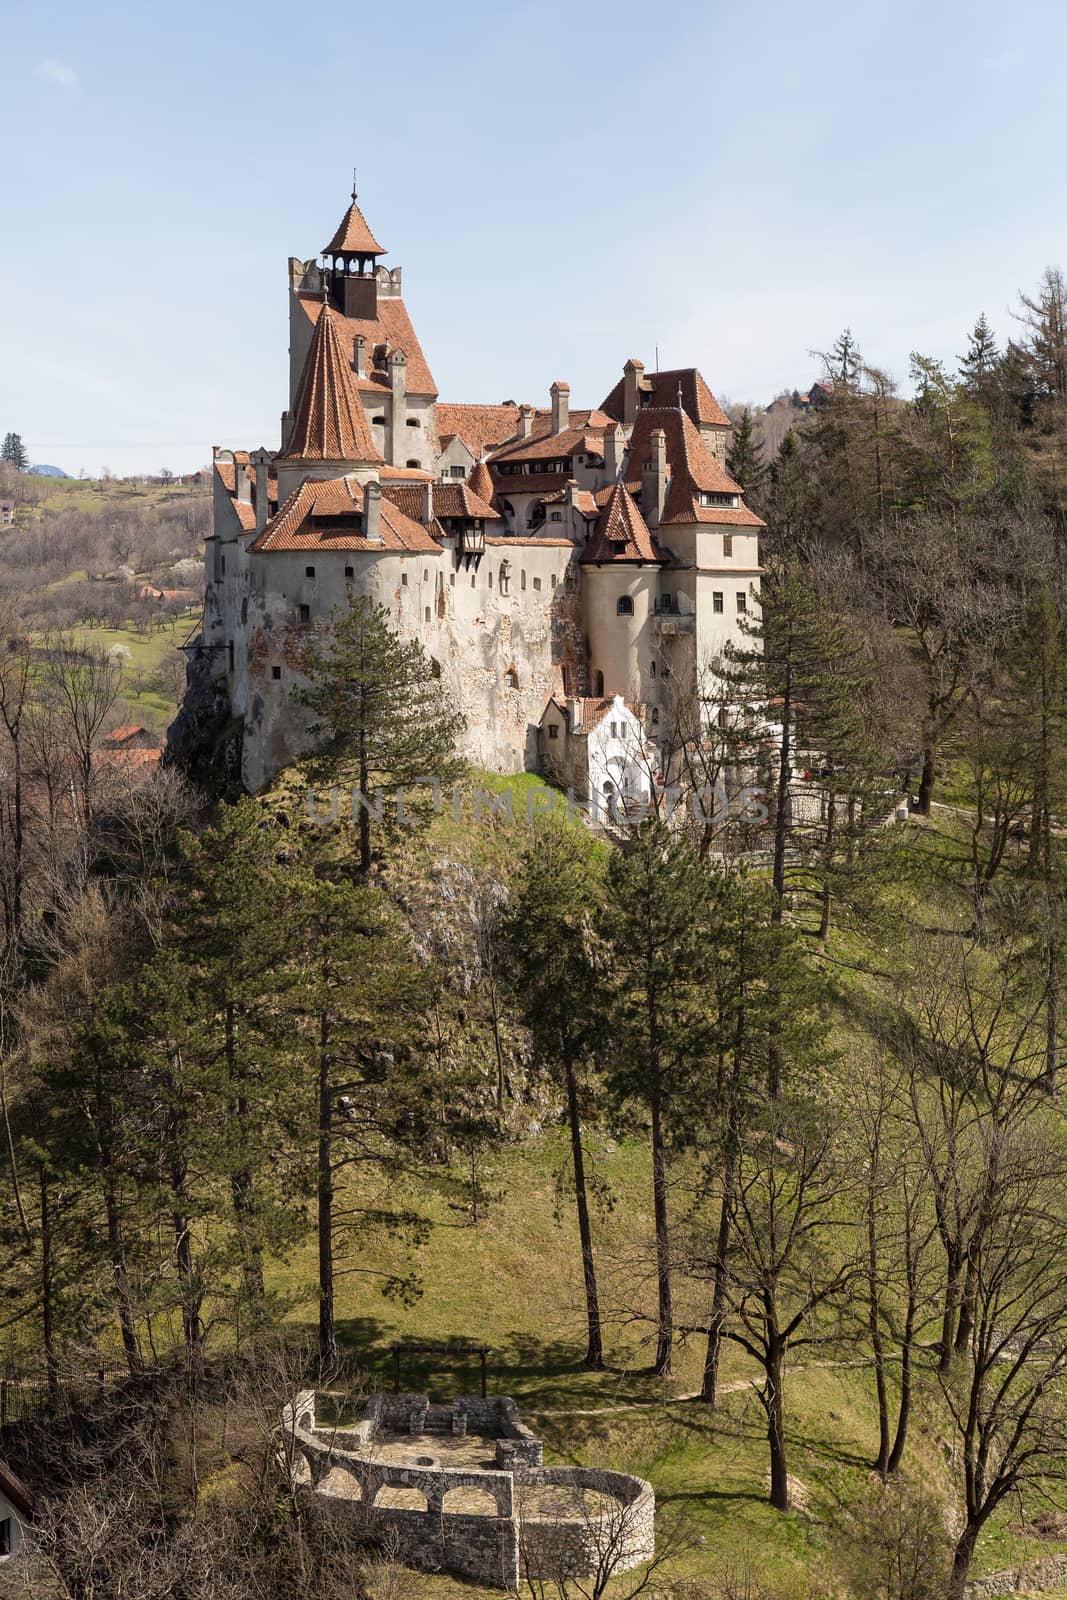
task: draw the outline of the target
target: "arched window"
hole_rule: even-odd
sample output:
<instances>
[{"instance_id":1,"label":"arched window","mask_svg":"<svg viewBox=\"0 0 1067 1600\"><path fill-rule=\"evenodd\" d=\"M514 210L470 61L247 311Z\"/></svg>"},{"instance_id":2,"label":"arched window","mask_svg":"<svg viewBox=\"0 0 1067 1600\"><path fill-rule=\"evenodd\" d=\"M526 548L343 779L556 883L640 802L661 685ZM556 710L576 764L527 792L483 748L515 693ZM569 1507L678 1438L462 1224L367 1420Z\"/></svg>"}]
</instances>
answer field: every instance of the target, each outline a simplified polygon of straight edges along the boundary
<instances>
[{"instance_id":1,"label":"arched window","mask_svg":"<svg viewBox=\"0 0 1067 1600\"><path fill-rule=\"evenodd\" d=\"M620 615L630 616L634 614L634 605L632 597L623 595L619 597L617 601L617 614Z\"/></svg>"},{"instance_id":2,"label":"arched window","mask_svg":"<svg viewBox=\"0 0 1067 1600\"><path fill-rule=\"evenodd\" d=\"M418 468L420 464L417 459L408 459L405 465L409 468Z\"/></svg>"},{"instance_id":3,"label":"arched window","mask_svg":"<svg viewBox=\"0 0 1067 1600\"><path fill-rule=\"evenodd\" d=\"M517 671L514 665L510 665L505 672L505 683L508 688L517 690L519 687L519 679Z\"/></svg>"}]
</instances>

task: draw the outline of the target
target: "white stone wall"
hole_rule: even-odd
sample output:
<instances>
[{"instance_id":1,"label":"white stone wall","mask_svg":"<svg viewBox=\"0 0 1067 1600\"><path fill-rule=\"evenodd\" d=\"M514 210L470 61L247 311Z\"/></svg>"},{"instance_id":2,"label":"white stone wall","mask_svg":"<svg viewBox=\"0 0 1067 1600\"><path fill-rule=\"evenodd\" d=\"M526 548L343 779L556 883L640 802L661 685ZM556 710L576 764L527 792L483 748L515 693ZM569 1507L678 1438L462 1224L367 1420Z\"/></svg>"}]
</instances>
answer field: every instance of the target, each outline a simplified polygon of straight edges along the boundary
<instances>
[{"instance_id":1,"label":"white stone wall","mask_svg":"<svg viewBox=\"0 0 1067 1600\"><path fill-rule=\"evenodd\" d=\"M25 1543L23 1525L19 1514L4 1494L0 1491L0 1522L10 1519L11 1529L11 1550L7 1556L0 1556L0 1567L16 1558Z\"/></svg>"}]
</instances>

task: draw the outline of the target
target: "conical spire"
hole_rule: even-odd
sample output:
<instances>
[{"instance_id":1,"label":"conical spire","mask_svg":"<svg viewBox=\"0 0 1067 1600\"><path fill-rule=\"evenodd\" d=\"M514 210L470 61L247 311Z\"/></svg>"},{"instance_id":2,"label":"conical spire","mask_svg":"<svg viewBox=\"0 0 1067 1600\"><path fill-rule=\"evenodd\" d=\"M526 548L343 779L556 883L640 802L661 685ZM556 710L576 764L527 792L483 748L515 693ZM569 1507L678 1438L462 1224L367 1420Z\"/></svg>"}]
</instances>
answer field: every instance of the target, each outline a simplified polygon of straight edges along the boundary
<instances>
[{"instance_id":1,"label":"conical spire","mask_svg":"<svg viewBox=\"0 0 1067 1600\"><path fill-rule=\"evenodd\" d=\"M598 564L614 561L660 562L663 558L634 499L622 484L615 484L602 509L593 533L581 558L583 562Z\"/></svg>"},{"instance_id":2,"label":"conical spire","mask_svg":"<svg viewBox=\"0 0 1067 1600\"><path fill-rule=\"evenodd\" d=\"M386 252L373 236L356 202L357 198L356 190L353 184L351 203L329 244L322 250L325 255L351 254L366 256L375 256Z\"/></svg>"},{"instance_id":3,"label":"conical spire","mask_svg":"<svg viewBox=\"0 0 1067 1600\"><path fill-rule=\"evenodd\" d=\"M495 487L487 465L484 459L480 459L476 464L467 480L471 491L488 504L494 504Z\"/></svg>"},{"instance_id":4,"label":"conical spire","mask_svg":"<svg viewBox=\"0 0 1067 1600\"><path fill-rule=\"evenodd\" d=\"M325 299L315 328L302 375L294 409L294 422L284 459L354 463L379 463L382 458L374 443L362 404L353 382L350 364L344 354L328 303Z\"/></svg>"}]
</instances>

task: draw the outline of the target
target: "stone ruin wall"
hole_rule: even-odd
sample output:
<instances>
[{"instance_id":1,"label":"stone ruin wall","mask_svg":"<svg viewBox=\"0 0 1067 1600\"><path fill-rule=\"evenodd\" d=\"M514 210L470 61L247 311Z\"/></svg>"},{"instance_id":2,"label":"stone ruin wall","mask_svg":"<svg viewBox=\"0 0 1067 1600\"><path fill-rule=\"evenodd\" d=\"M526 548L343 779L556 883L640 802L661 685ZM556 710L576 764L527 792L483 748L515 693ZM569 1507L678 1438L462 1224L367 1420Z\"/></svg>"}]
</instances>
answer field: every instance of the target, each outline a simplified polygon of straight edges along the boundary
<instances>
[{"instance_id":1,"label":"stone ruin wall","mask_svg":"<svg viewBox=\"0 0 1067 1600\"><path fill-rule=\"evenodd\" d=\"M337 1468L352 1478L353 1495L332 1500L331 1513L348 1518L374 1540L392 1540L402 1560L419 1568L446 1571L499 1588L518 1588L520 1556L529 1571L558 1569L562 1554L571 1572L579 1565L595 1572L604 1549L617 1550L616 1572L636 1567L654 1554L654 1493L646 1480L602 1469L541 1466L541 1442L521 1421L514 1401L506 1397L458 1397L449 1407L453 1432L495 1435L497 1462L507 1462L507 1470L466 1470L382 1462L372 1454L377 1429L423 1434L431 1403L422 1395L377 1395L369 1401L364 1418L342 1436L357 1447L349 1450L338 1443L338 1431L316 1428L314 1391L305 1390L284 1410L282 1422L307 1464L313 1491ZM612 1494L622 1507L626 1522L621 1535L610 1517L569 1520L520 1519L516 1483L532 1486L554 1484ZM448 1511L444 1500L453 1489L476 1489L495 1501L495 1515ZM410 1510L376 1505L376 1498L384 1487L411 1488L425 1497L426 1510Z\"/></svg>"}]
</instances>

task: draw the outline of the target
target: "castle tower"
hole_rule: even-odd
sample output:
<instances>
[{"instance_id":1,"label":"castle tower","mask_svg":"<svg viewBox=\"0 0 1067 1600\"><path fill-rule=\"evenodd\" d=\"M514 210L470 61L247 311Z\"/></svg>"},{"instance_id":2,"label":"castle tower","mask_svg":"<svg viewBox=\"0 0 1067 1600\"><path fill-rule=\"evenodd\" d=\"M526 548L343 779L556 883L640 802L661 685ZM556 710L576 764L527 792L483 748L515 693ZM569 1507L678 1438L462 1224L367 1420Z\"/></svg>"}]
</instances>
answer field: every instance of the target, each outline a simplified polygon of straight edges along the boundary
<instances>
[{"instance_id":1,"label":"castle tower","mask_svg":"<svg viewBox=\"0 0 1067 1600\"><path fill-rule=\"evenodd\" d=\"M622 483L614 485L582 556L585 626L590 652L590 690L595 697L618 695L645 702L656 697L651 671L653 655L652 626L659 590L660 570L665 561L635 500Z\"/></svg>"},{"instance_id":2,"label":"castle tower","mask_svg":"<svg viewBox=\"0 0 1067 1600\"><path fill-rule=\"evenodd\" d=\"M334 303L345 317L372 320L377 317L377 258L386 252L376 240L357 205L357 193L353 186L351 202L332 238L322 251L326 264L323 269L324 282Z\"/></svg>"},{"instance_id":3,"label":"castle tower","mask_svg":"<svg viewBox=\"0 0 1067 1600\"><path fill-rule=\"evenodd\" d=\"M292 423L284 449L277 462L279 506L305 478L330 478L354 471L365 480L376 476L383 459L373 440L368 421L353 380L352 367L343 350L335 326L335 314L326 295L315 325L294 406Z\"/></svg>"}]
</instances>

